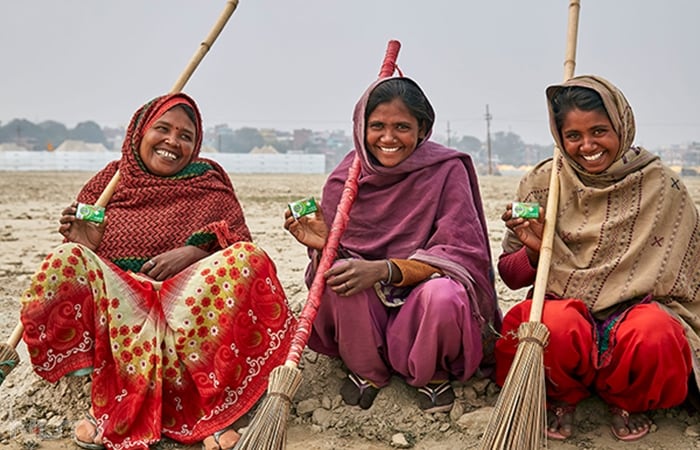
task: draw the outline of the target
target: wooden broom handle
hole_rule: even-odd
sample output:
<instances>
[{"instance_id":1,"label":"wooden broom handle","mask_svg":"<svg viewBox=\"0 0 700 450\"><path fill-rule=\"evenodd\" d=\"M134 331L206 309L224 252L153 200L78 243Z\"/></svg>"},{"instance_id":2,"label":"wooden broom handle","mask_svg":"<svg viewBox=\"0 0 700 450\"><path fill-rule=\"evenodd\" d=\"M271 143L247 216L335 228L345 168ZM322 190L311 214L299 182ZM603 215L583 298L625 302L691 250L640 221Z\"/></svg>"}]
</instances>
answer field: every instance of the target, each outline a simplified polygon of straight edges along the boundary
<instances>
[{"instance_id":1,"label":"wooden broom handle","mask_svg":"<svg viewBox=\"0 0 700 450\"><path fill-rule=\"evenodd\" d=\"M6 343L10 348L16 348L16 347L21 339L24 330L22 322L18 322L9 338Z\"/></svg>"},{"instance_id":2,"label":"wooden broom handle","mask_svg":"<svg viewBox=\"0 0 700 450\"><path fill-rule=\"evenodd\" d=\"M537 269L529 322L537 322L541 321L545 295L553 251L553 244L556 225L558 204L560 189L558 177L558 170L561 150L555 147L551 173L549 183L549 189L545 212L545 221ZM580 0L570 0L569 9L566 53L564 67L564 82L574 76L580 6Z\"/></svg>"},{"instance_id":3,"label":"wooden broom handle","mask_svg":"<svg viewBox=\"0 0 700 450\"><path fill-rule=\"evenodd\" d=\"M180 92L184 87L225 26L238 5L238 0L228 0L221 14L205 39L200 45L192 57L184 70L180 75L171 89L170 93ZM97 206L106 207L120 179L120 172L117 170L96 203Z\"/></svg>"}]
</instances>

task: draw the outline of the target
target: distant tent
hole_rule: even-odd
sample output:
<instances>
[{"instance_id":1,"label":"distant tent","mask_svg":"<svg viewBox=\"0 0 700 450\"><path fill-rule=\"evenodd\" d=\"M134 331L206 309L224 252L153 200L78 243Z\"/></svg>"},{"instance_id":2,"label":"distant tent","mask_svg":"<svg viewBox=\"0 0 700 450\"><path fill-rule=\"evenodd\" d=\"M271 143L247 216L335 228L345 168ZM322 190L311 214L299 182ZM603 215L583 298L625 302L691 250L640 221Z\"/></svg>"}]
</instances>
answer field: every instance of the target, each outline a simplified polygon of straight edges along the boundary
<instances>
[{"instance_id":1,"label":"distant tent","mask_svg":"<svg viewBox=\"0 0 700 450\"><path fill-rule=\"evenodd\" d=\"M215 148L210 146L202 146L201 150L199 151L202 153L216 153L220 152Z\"/></svg>"},{"instance_id":2,"label":"distant tent","mask_svg":"<svg viewBox=\"0 0 700 450\"><path fill-rule=\"evenodd\" d=\"M108 151L106 147L101 143L90 143L82 141L76 140L65 140L62 144L55 148L54 152L104 152Z\"/></svg>"},{"instance_id":3,"label":"distant tent","mask_svg":"<svg viewBox=\"0 0 700 450\"><path fill-rule=\"evenodd\" d=\"M22 145L10 142L6 142L8 143L0 143L0 152L11 151L27 151L28 149Z\"/></svg>"},{"instance_id":4,"label":"distant tent","mask_svg":"<svg viewBox=\"0 0 700 450\"><path fill-rule=\"evenodd\" d=\"M250 152L250 154L277 154L279 153L274 147L270 145L265 145L267 146L253 148Z\"/></svg>"}]
</instances>

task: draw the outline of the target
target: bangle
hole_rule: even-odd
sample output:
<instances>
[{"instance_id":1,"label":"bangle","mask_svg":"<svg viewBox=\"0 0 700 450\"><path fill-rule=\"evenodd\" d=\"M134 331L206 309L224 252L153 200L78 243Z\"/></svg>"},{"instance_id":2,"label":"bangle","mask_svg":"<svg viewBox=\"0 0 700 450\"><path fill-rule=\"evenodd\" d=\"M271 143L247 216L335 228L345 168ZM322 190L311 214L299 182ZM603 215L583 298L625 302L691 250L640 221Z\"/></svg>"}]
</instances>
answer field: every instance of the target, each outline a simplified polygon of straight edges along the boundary
<instances>
[{"instance_id":1,"label":"bangle","mask_svg":"<svg viewBox=\"0 0 700 450\"><path fill-rule=\"evenodd\" d=\"M388 259L385 260L388 268L388 275L386 280L384 281L380 281L380 282L383 286L390 285L392 281L393 275L393 270L391 261Z\"/></svg>"}]
</instances>

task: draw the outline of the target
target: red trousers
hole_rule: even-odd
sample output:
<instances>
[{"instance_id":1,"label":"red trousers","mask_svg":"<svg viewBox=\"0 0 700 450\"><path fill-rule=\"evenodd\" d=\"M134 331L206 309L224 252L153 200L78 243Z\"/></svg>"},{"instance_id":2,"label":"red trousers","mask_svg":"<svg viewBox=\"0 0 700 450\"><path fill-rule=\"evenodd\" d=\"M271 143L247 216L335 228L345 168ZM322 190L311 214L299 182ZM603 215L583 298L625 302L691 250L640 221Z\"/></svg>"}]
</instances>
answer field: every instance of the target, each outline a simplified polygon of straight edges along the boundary
<instances>
[{"instance_id":1,"label":"red trousers","mask_svg":"<svg viewBox=\"0 0 700 450\"><path fill-rule=\"evenodd\" d=\"M633 412L640 412L677 406L685 400L688 392L688 383L692 368L691 351L681 324L656 303L638 304L628 310L610 332L610 347L605 350L605 358L599 357L599 348L595 325L584 303L577 299L547 300L544 305L542 320L550 332L549 342L543 353L548 401L575 405L595 392L605 403ZM527 300L516 305L508 311L503 321L502 338L496 342L496 382L503 385L518 347L517 331L520 324L529 320L531 301Z\"/></svg>"}]
</instances>

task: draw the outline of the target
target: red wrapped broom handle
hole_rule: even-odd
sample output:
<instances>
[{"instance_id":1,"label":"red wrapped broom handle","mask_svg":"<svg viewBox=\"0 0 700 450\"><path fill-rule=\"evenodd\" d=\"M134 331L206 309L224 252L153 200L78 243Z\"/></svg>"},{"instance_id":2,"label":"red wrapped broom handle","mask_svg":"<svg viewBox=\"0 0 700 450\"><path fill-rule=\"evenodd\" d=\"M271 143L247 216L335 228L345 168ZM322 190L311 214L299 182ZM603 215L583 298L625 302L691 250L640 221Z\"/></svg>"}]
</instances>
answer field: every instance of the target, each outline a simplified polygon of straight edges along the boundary
<instances>
[{"instance_id":1,"label":"red wrapped broom handle","mask_svg":"<svg viewBox=\"0 0 700 450\"><path fill-rule=\"evenodd\" d=\"M338 207L318 266L307 297L307 301L300 314L297 326L285 364L289 366L297 367L303 351L308 341L314 319L315 320L325 286L324 274L331 266L336 258L340 239L345 230L348 222L350 210L357 194L360 165L360 157L356 152L347 177ZM386 53L379 74L379 78L385 78L391 76L396 68L396 61L400 47L400 42L392 39L388 44Z\"/></svg>"},{"instance_id":2,"label":"red wrapped broom handle","mask_svg":"<svg viewBox=\"0 0 700 450\"><path fill-rule=\"evenodd\" d=\"M386 53L379 74L379 78L383 78L387 77L392 76L394 72L397 67L396 62L400 48L400 42L396 40L390 40L388 43Z\"/></svg>"}]
</instances>

